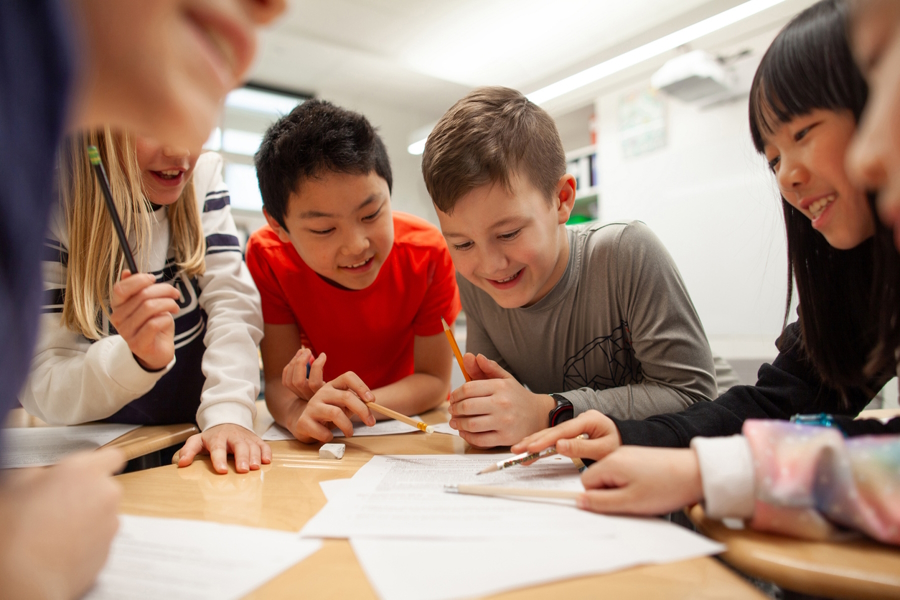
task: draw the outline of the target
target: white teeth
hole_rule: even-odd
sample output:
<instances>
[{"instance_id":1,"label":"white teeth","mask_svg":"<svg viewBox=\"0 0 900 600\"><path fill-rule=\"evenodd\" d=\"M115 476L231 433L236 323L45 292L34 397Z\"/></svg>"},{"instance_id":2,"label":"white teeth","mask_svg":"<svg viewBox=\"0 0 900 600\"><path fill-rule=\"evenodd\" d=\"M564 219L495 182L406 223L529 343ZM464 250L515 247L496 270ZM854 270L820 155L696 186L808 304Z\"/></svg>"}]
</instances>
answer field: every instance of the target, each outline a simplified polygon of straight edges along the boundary
<instances>
[{"instance_id":1,"label":"white teeth","mask_svg":"<svg viewBox=\"0 0 900 600\"><path fill-rule=\"evenodd\" d=\"M809 209L815 219L819 217L826 207L826 206L835 200L836 196L835 194L832 194L819 200L809 206Z\"/></svg>"},{"instance_id":2,"label":"white teeth","mask_svg":"<svg viewBox=\"0 0 900 600\"><path fill-rule=\"evenodd\" d=\"M500 280L495 280L499 283L503 283L508 282L514 279L518 274L518 271L511 276L507 278Z\"/></svg>"},{"instance_id":3,"label":"white teeth","mask_svg":"<svg viewBox=\"0 0 900 600\"><path fill-rule=\"evenodd\" d=\"M351 265L345 268L357 268L363 266L367 263L369 259L367 259L359 263Z\"/></svg>"},{"instance_id":4,"label":"white teeth","mask_svg":"<svg viewBox=\"0 0 900 600\"><path fill-rule=\"evenodd\" d=\"M181 171L179 170L165 170L159 172L163 177L168 179L172 179L180 175Z\"/></svg>"}]
</instances>

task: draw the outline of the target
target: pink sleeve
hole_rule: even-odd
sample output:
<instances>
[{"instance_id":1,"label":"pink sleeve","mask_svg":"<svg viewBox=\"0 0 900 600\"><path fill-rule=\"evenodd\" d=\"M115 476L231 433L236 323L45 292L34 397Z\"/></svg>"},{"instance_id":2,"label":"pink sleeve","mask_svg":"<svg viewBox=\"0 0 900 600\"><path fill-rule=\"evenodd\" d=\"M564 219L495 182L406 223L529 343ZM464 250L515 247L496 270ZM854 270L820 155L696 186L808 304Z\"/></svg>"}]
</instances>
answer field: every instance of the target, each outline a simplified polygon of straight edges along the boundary
<instances>
[{"instance_id":1,"label":"pink sleeve","mask_svg":"<svg viewBox=\"0 0 900 600\"><path fill-rule=\"evenodd\" d=\"M755 471L755 508L751 524L754 528L814 539L825 539L840 534L837 526L859 530L884 543L900 544L900 436L867 436L846 440L838 429L795 424L783 421L748 420L743 427L743 433L750 445Z\"/></svg>"}]
</instances>

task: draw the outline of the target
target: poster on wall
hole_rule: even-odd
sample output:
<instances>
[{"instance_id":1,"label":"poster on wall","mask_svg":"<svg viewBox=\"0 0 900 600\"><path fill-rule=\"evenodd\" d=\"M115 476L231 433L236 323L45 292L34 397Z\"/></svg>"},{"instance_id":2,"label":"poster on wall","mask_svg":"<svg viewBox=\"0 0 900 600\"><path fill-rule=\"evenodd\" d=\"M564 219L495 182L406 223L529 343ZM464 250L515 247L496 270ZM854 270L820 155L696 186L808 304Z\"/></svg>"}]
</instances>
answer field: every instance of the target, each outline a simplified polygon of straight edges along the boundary
<instances>
[{"instance_id":1,"label":"poster on wall","mask_svg":"<svg viewBox=\"0 0 900 600\"><path fill-rule=\"evenodd\" d=\"M624 158L638 157L666 146L666 115L664 99L659 91L648 87L648 88L624 95L620 99L618 110L619 131Z\"/></svg>"}]
</instances>

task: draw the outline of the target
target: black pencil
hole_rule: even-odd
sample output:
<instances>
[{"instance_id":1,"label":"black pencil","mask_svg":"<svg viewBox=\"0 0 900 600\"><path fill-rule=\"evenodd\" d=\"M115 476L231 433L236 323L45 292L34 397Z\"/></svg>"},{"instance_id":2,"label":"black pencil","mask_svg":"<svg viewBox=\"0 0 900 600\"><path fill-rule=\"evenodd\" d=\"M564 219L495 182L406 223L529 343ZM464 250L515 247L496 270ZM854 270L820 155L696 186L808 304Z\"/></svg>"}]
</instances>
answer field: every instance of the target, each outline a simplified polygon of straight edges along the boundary
<instances>
[{"instance_id":1,"label":"black pencil","mask_svg":"<svg viewBox=\"0 0 900 600\"><path fill-rule=\"evenodd\" d=\"M96 146L90 145L88 149L89 158L96 174L97 178L105 199L106 205L118 237L120 245L129 268L132 274L137 274L138 270L135 260L129 245L128 240L112 197L108 178L100 158L99 152Z\"/></svg>"}]
</instances>

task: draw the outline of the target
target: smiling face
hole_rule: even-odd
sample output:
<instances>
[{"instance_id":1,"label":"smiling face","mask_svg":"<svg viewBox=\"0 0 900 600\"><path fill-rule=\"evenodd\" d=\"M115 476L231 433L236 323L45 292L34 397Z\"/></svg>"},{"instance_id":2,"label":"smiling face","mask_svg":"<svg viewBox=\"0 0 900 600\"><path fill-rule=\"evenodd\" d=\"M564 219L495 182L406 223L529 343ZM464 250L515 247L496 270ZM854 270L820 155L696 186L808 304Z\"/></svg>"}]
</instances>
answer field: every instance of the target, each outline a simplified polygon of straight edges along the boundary
<instances>
[{"instance_id":1,"label":"smiling face","mask_svg":"<svg viewBox=\"0 0 900 600\"><path fill-rule=\"evenodd\" d=\"M783 198L812 221L812 227L821 233L831 246L840 249L854 248L874 234L874 219L864 192L849 181L844 168L845 154L856 128L853 116L849 111L835 111L816 109L805 115L798 116L779 126L774 133L764 137L764 152L775 175Z\"/></svg>"},{"instance_id":2,"label":"smiling face","mask_svg":"<svg viewBox=\"0 0 900 600\"><path fill-rule=\"evenodd\" d=\"M900 248L900 178L900 3L895 0L868 0L855 3L856 11L851 22L851 46L858 64L869 84L869 97L860 124L859 130L848 156L848 168L851 178L861 186L878 191L878 210L883 222L895 229L895 244Z\"/></svg>"},{"instance_id":3,"label":"smiling face","mask_svg":"<svg viewBox=\"0 0 900 600\"><path fill-rule=\"evenodd\" d=\"M518 308L532 305L547 295L565 272L569 250L565 224L571 212L575 192L574 177L566 175L560 179L555 197L551 203L524 177L512 176L510 191L499 185L487 184L476 188L459 199L450 214L438 210L438 217L456 269L470 282L487 293L503 308Z\"/></svg>"},{"instance_id":4,"label":"smiling face","mask_svg":"<svg viewBox=\"0 0 900 600\"><path fill-rule=\"evenodd\" d=\"M328 172L317 178L307 180L290 196L284 220L287 228L283 228L266 212L267 221L283 242L292 244L303 261L318 274L348 289L361 290L373 284L393 247L394 233L389 189L386 181L374 172L363 175Z\"/></svg>"},{"instance_id":5,"label":"smiling face","mask_svg":"<svg viewBox=\"0 0 900 600\"><path fill-rule=\"evenodd\" d=\"M108 124L150 135L173 144L192 146L202 144L215 124L225 94L241 82L249 69L256 49L256 26L266 24L283 12L286 0L115 0L76 0L73 12L81 17L81 37L85 68L80 76L76 125L85 128Z\"/></svg>"},{"instance_id":6,"label":"smiling face","mask_svg":"<svg viewBox=\"0 0 900 600\"><path fill-rule=\"evenodd\" d=\"M144 190L149 201L156 205L171 205L179 199L193 171L200 153L200 149L191 150L164 146L153 139L137 136L135 140L137 162L140 168Z\"/></svg>"}]
</instances>

